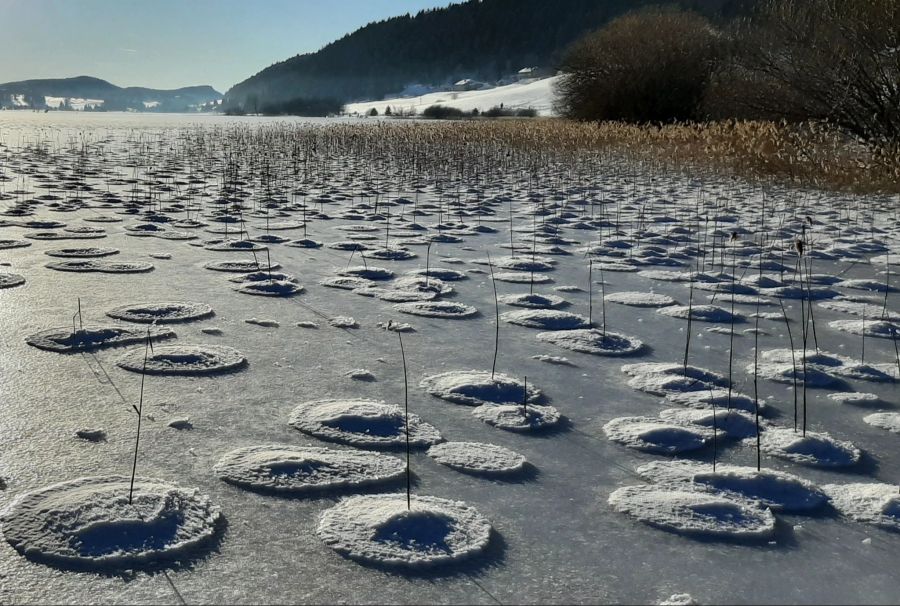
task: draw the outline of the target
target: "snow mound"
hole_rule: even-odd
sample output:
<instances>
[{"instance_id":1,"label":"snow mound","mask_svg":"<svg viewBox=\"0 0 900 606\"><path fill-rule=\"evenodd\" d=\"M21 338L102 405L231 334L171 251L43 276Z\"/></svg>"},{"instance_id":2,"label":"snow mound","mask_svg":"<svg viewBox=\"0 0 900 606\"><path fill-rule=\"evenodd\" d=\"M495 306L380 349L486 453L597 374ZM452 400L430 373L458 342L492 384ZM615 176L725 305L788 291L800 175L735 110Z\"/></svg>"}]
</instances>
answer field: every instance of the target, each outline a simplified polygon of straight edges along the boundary
<instances>
[{"instance_id":1,"label":"snow mound","mask_svg":"<svg viewBox=\"0 0 900 606\"><path fill-rule=\"evenodd\" d=\"M673 594L669 597L659 602L659 606L698 606L699 602L693 598L690 594L684 593L682 594Z\"/></svg>"},{"instance_id":2,"label":"snow mound","mask_svg":"<svg viewBox=\"0 0 900 606\"><path fill-rule=\"evenodd\" d=\"M404 462L395 457L370 452L287 445L261 445L241 448L226 453L214 466L214 471L221 480L240 487L257 491L296 495L332 490L349 489L388 483L404 476L406 468Z\"/></svg>"},{"instance_id":3,"label":"snow mound","mask_svg":"<svg viewBox=\"0 0 900 606\"><path fill-rule=\"evenodd\" d=\"M393 261L413 259L418 255L405 248L379 248L377 249L373 249L365 250L361 253L364 258L372 258L380 260L395 260Z\"/></svg>"},{"instance_id":4,"label":"snow mound","mask_svg":"<svg viewBox=\"0 0 900 606\"><path fill-rule=\"evenodd\" d=\"M298 283L298 281L295 276L286 273L261 270L239 275L228 279L231 282L241 284L251 282L258 282L270 280L286 281Z\"/></svg>"},{"instance_id":5,"label":"snow mound","mask_svg":"<svg viewBox=\"0 0 900 606\"><path fill-rule=\"evenodd\" d=\"M345 276L327 278L319 282L320 285L331 288L336 288L346 290L353 290L365 288L374 287L375 283L372 281L364 278Z\"/></svg>"},{"instance_id":6,"label":"snow mound","mask_svg":"<svg viewBox=\"0 0 900 606\"><path fill-rule=\"evenodd\" d=\"M756 435L755 417L743 412L716 407L714 417L712 409L665 409L658 414L661 419L681 424L691 424L700 425L712 429L714 424L716 430L724 432L727 437L738 439L748 438Z\"/></svg>"},{"instance_id":7,"label":"snow mound","mask_svg":"<svg viewBox=\"0 0 900 606\"><path fill-rule=\"evenodd\" d=\"M25 284L26 280L24 277L18 274L0 272L0 289L16 287Z\"/></svg>"},{"instance_id":8,"label":"snow mound","mask_svg":"<svg viewBox=\"0 0 900 606\"><path fill-rule=\"evenodd\" d=\"M557 409L553 406L530 404L526 406L511 404L484 404L472 409L472 415L487 424L500 429L517 432L526 432L553 427L559 424L562 418Z\"/></svg>"},{"instance_id":9,"label":"snow mound","mask_svg":"<svg viewBox=\"0 0 900 606\"><path fill-rule=\"evenodd\" d=\"M83 478L55 484L21 495L0 513L4 537L16 550L30 558L52 565L76 565L97 568L123 568L156 563L162 560L182 559L197 547L209 542L216 536L221 519L219 509L195 490L186 490L161 480L141 479L135 480L132 504L128 503L130 478L113 476Z\"/></svg>"},{"instance_id":10,"label":"snow mound","mask_svg":"<svg viewBox=\"0 0 900 606\"><path fill-rule=\"evenodd\" d=\"M132 322L145 323L151 323L155 322L159 324L186 322L209 317L214 315L212 307L204 303L190 302L182 302L167 302L121 306L108 311L106 315L113 318Z\"/></svg>"},{"instance_id":11,"label":"snow mound","mask_svg":"<svg viewBox=\"0 0 900 606\"><path fill-rule=\"evenodd\" d=\"M826 433L811 432L807 431L805 436L788 428L773 428L761 433L760 445L763 452L770 455L810 466L831 468L848 467L857 464L861 457L861 451L850 442L837 440ZM747 442L755 446L755 439Z\"/></svg>"},{"instance_id":12,"label":"snow mound","mask_svg":"<svg viewBox=\"0 0 900 606\"><path fill-rule=\"evenodd\" d=\"M9 239L0 239L0 250L4 250L8 249L29 247L32 243L25 240Z\"/></svg>"},{"instance_id":13,"label":"snow mound","mask_svg":"<svg viewBox=\"0 0 900 606\"><path fill-rule=\"evenodd\" d=\"M44 251L46 255L54 257L71 258L90 258L114 255L120 253L119 249L114 248L92 247L86 247L82 248L67 248Z\"/></svg>"},{"instance_id":14,"label":"snow mound","mask_svg":"<svg viewBox=\"0 0 900 606\"><path fill-rule=\"evenodd\" d=\"M426 496L412 496L408 510L406 494L381 494L349 497L322 513L319 519L317 534L324 543L342 555L363 563L410 569L423 569L452 564L474 557L483 552L490 542L492 530L491 524L472 507L462 502Z\"/></svg>"},{"instance_id":15,"label":"snow mound","mask_svg":"<svg viewBox=\"0 0 900 606\"><path fill-rule=\"evenodd\" d=\"M224 272L245 273L257 271L263 271L276 270L282 266L276 262L266 266L266 263L253 261L217 261L215 262L209 262L204 265L205 268L210 270Z\"/></svg>"},{"instance_id":16,"label":"snow mound","mask_svg":"<svg viewBox=\"0 0 900 606\"><path fill-rule=\"evenodd\" d=\"M513 306L540 309L558 308L568 305L567 301L561 297L554 295L531 294L525 293L523 294L513 294L503 295L498 298L501 303Z\"/></svg>"},{"instance_id":17,"label":"snow mound","mask_svg":"<svg viewBox=\"0 0 900 606\"><path fill-rule=\"evenodd\" d=\"M492 379L491 372L472 370L468 371L452 371L424 377L418 385L433 396L455 403L472 406L479 406L485 404L501 404L506 403L521 404L526 398L526 392L524 384L518 380L501 373L495 373ZM537 402L541 397L541 391L529 383L527 390L527 402Z\"/></svg>"},{"instance_id":18,"label":"snow mound","mask_svg":"<svg viewBox=\"0 0 900 606\"><path fill-rule=\"evenodd\" d=\"M245 282L234 288L235 291L245 294L253 295L277 297L290 297L303 291L304 287L292 281L272 279L273 280L266 279L264 280Z\"/></svg>"},{"instance_id":19,"label":"snow mound","mask_svg":"<svg viewBox=\"0 0 900 606\"><path fill-rule=\"evenodd\" d=\"M531 358L539 361L557 365L575 366L568 358L543 354L530 356Z\"/></svg>"},{"instance_id":20,"label":"snow mound","mask_svg":"<svg viewBox=\"0 0 900 606\"><path fill-rule=\"evenodd\" d=\"M624 446L645 452L660 454L675 454L693 451L704 447L713 440L713 431L703 426L679 423L646 417L636 416L615 418L604 425L603 430L609 439Z\"/></svg>"},{"instance_id":21,"label":"snow mound","mask_svg":"<svg viewBox=\"0 0 900 606\"><path fill-rule=\"evenodd\" d=\"M675 305L677 301L672 297L667 295L643 292L617 292L606 295L604 299L609 302L638 307L662 307Z\"/></svg>"},{"instance_id":22,"label":"snow mound","mask_svg":"<svg viewBox=\"0 0 900 606\"><path fill-rule=\"evenodd\" d=\"M837 320L828 323L830 327L839 331L859 335L864 335L868 337L895 339L900 337L900 323L881 320Z\"/></svg>"},{"instance_id":23,"label":"snow mound","mask_svg":"<svg viewBox=\"0 0 900 606\"><path fill-rule=\"evenodd\" d=\"M624 365L621 370L632 378L628 381L628 385L635 389L656 395L664 396L680 394L686 392L699 392L728 386L728 380L721 375L705 369L689 365L685 368L681 363L651 362Z\"/></svg>"},{"instance_id":24,"label":"snow mound","mask_svg":"<svg viewBox=\"0 0 900 606\"><path fill-rule=\"evenodd\" d=\"M440 302L425 301L421 302L411 302L395 304L394 309L402 313L420 316L451 319L465 319L473 317L479 313L476 308L465 304L454 302Z\"/></svg>"},{"instance_id":25,"label":"snow mound","mask_svg":"<svg viewBox=\"0 0 900 606\"><path fill-rule=\"evenodd\" d=\"M745 321L744 315L734 314L724 308L712 305L696 305L690 306L676 305L672 305L656 310L661 314L672 317L683 319L688 319L689 314L693 321L711 322L720 323L730 323L733 318L736 323L741 323Z\"/></svg>"},{"instance_id":26,"label":"snow mound","mask_svg":"<svg viewBox=\"0 0 900 606\"><path fill-rule=\"evenodd\" d=\"M714 406L718 409L727 409L744 411L754 413L756 408L753 398L748 395L732 390L730 396L727 388L711 388L700 391L670 392L665 394L666 399L673 404L695 409L710 409ZM760 412L766 409L766 403L760 401L758 405Z\"/></svg>"},{"instance_id":27,"label":"snow mound","mask_svg":"<svg viewBox=\"0 0 900 606\"><path fill-rule=\"evenodd\" d=\"M358 323L353 317L349 316L335 316L328 319L328 322L332 327L346 329L358 328Z\"/></svg>"},{"instance_id":28,"label":"snow mound","mask_svg":"<svg viewBox=\"0 0 900 606\"><path fill-rule=\"evenodd\" d=\"M472 442L446 442L429 447L427 455L439 463L457 470L474 474L491 475L503 475L516 474L522 472L527 462L524 456L506 448L491 444Z\"/></svg>"},{"instance_id":29,"label":"snow mound","mask_svg":"<svg viewBox=\"0 0 900 606\"><path fill-rule=\"evenodd\" d=\"M351 277L362 278L368 280L391 280L394 276L394 272L388 269L372 266L354 266L338 271L336 275L343 277Z\"/></svg>"},{"instance_id":30,"label":"snow mound","mask_svg":"<svg viewBox=\"0 0 900 606\"><path fill-rule=\"evenodd\" d=\"M296 407L290 415L289 424L298 430L321 439L362 447L385 448L404 446L407 442L405 412L397 406L378 401L359 399L333 399L305 402ZM437 429L421 420L417 415L410 413L408 419L410 445L417 447L430 446L443 440Z\"/></svg>"},{"instance_id":31,"label":"snow mound","mask_svg":"<svg viewBox=\"0 0 900 606\"><path fill-rule=\"evenodd\" d=\"M665 462L655 461L637 467L636 472L648 481L659 484L668 484L680 482L693 482L727 494L735 494L747 499L758 501L775 511L796 512L804 512L816 509L824 505L828 499L826 494L810 482L793 474L771 469L763 469L759 471L754 467L718 464L714 472L711 464L691 461L677 460Z\"/></svg>"},{"instance_id":32,"label":"snow mound","mask_svg":"<svg viewBox=\"0 0 900 606\"><path fill-rule=\"evenodd\" d=\"M776 382L793 383L795 378L800 383L805 382L812 387L825 387L840 382L841 378L887 382L894 380L889 374L874 366L860 363L848 357L815 350L806 350L806 372L803 371L804 350L793 350L788 348L763 351L761 357L762 361L759 365L759 376ZM747 372L753 373L753 363L747 366Z\"/></svg>"},{"instance_id":33,"label":"snow mound","mask_svg":"<svg viewBox=\"0 0 900 606\"><path fill-rule=\"evenodd\" d=\"M880 483L852 483L848 484L828 484L822 486L822 490L830 497L832 505L844 516L858 522L870 524L894 531L900 531L900 492L897 485Z\"/></svg>"},{"instance_id":34,"label":"snow mound","mask_svg":"<svg viewBox=\"0 0 900 606\"><path fill-rule=\"evenodd\" d=\"M46 264L46 267L57 271L74 272L122 273L145 273L153 270L154 266L150 263L136 262L112 262L93 260L83 260L81 261L71 261L53 262Z\"/></svg>"},{"instance_id":35,"label":"snow mound","mask_svg":"<svg viewBox=\"0 0 900 606\"><path fill-rule=\"evenodd\" d=\"M590 326L588 319L583 316L569 312L547 309L537 309L533 310L524 310L501 313L501 319L506 322L530 328L558 331L585 328Z\"/></svg>"},{"instance_id":36,"label":"snow mound","mask_svg":"<svg viewBox=\"0 0 900 606\"><path fill-rule=\"evenodd\" d=\"M354 289L353 292L358 295L372 297L388 302L395 303L403 303L431 301L437 297L437 293L428 291L404 290L389 288L383 288L375 286L366 286L368 287Z\"/></svg>"},{"instance_id":37,"label":"snow mound","mask_svg":"<svg viewBox=\"0 0 900 606\"><path fill-rule=\"evenodd\" d=\"M93 351L106 348L135 344L145 341L147 337L147 330L112 326L90 326L74 331L67 327L50 329L36 333L27 337L26 342L30 345L44 350L62 353L70 353L86 351ZM156 341L175 337L175 333L167 329L152 327L149 332L152 341Z\"/></svg>"},{"instance_id":38,"label":"snow mound","mask_svg":"<svg viewBox=\"0 0 900 606\"><path fill-rule=\"evenodd\" d=\"M609 504L616 510L644 523L666 531L700 537L739 539L759 539L771 536L775 527L775 518L771 511L762 508L755 502L732 495L726 495L706 490L689 484L682 486L666 486L644 485L623 487L613 492L608 499Z\"/></svg>"},{"instance_id":39,"label":"snow mound","mask_svg":"<svg viewBox=\"0 0 900 606\"><path fill-rule=\"evenodd\" d=\"M644 344L636 338L618 333L604 331L595 328L585 329L544 332L537 335L538 340L550 343L573 351L603 356L626 356L638 354L644 350Z\"/></svg>"},{"instance_id":40,"label":"snow mound","mask_svg":"<svg viewBox=\"0 0 900 606\"><path fill-rule=\"evenodd\" d=\"M229 240L225 241L214 241L207 244L204 248L211 251L227 252L230 251L250 251L257 252L265 250L267 247L248 240Z\"/></svg>"},{"instance_id":41,"label":"snow mound","mask_svg":"<svg viewBox=\"0 0 900 606\"><path fill-rule=\"evenodd\" d=\"M882 403L878 395L873 393L853 392L841 392L837 393L828 394L828 398L833 401L843 404L847 404L861 406L874 406Z\"/></svg>"},{"instance_id":42,"label":"snow mound","mask_svg":"<svg viewBox=\"0 0 900 606\"><path fill-rule=\"evenodd\" d=\"M894 412L882 412L880 413L875 413L865 416L863 420L868 424L894 433L900 433L900 413Z\"/></svg>"},{"instance_id":43,"label":"snow mound","mask_svg":"<svg viewBox=\"0 0 900 606\"><path fill-rule=\"evenodd\" d=\"M433 268L412 270L408 272L410 275L423 276L427 276L431 278L435 278L446 281L458 281L468 279L468 276L464 273L460 271L447 268ZM449 261L444 258L444 262Z\"/></svg>"},{"instance_id":44,"label":"snow mound","mask_svg":"<svg viewBox=\"0 0 900 606\"><path fill-rule=\"evenodd\" d=\"M375 377L373 373L365 369L354 369L345 373L345 376L354 380L364 381L369 382L375 381Z\"/></svg>"},{"instance_id":45,"label":"snow mound","mask_svg":"<svg viewBox=\"0 0 900 606\"><path fill-rule=\"evenodd\" d=\"M146 374L157 375L204 375L232 371L242 368L247 364L247 360L241 352L230 347L218 345L170 345L155 347L146 358ZM127 370L140 373L144 368L145 351L142 347L128 352L117 362L118 366Z\"/></svg>"},{"instance_id":46,"label":"snow mound","mask_svg":"<svg viewBox=\"0 0 900 606\"><path fill-rule=\"evenodd\" d=\"M499 272L494 274L494 279L501 282L525 284L533 283L534 284L542 284L552 282L552 278L545 274L535 274L524 272Z\"/></svg>"},{"instance_id":47,"label":"snow mound","mask_svg":"<svg viewBox=\"0 0 900 606\"><path fill-rule=\"evenodd\" d=\"M280 323L278 321L269 319L261 319L253 317L253 318L244 319L245 323L262 327L272 328L276 328L280 327Z\"/></svg>"},{"instance_id":48,"label":"snow mound","mask_svg":"<svg viewBox=\"0 0 900 606\"><path fill-rule=\"evenodd\" d=\"M880 319L892 321L900 321L900 313L885 309L884 305L870 303L845 300L826 300L817 304L824 309L846 313L870 319Z\"/></svg>"}]
</instances>

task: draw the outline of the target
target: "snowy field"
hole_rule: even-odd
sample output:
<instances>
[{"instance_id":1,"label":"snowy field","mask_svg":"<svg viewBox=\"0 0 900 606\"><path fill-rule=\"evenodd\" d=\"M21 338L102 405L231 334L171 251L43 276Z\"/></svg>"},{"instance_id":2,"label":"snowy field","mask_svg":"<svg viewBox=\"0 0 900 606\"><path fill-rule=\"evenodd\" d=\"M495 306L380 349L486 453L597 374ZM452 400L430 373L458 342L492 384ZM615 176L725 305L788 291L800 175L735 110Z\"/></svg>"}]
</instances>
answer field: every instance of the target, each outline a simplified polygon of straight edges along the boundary
<instances>
[{"instance_id":1,"label":"snowy field","mask_svg":"<svg viewBox=\"0 0 900 606\"><path fill-rule=\"evenodd\" d=\"M734 179L651 174L625 162L544 154L536 168L527 152L481 149L468 166L438 141L416 146L421 162L415 172L407 143L359 135L360 124L194 116L3 113L0 124L0 603L658 603L683 593L700 603L896 603L900 592L900 435L900 293L900 200L754 186ZM142 391L136 484L130 486Z\"/></svg>"},{"instance_id":2,"label":"snowy field","mask_svg":"<svg viewBox=\"0 0 900 606\"><path fill-rule=\"evenodd\" d=\"M517 83L481 90L455 92L451 91L431 93L419 96L388 99L381 101L352 103L345 106L345 113L365 115L374 107L381 115L389 105L394 113L412 113L421 114L423 110L432 105L438 105L455 108L468 112L477 109L482 112L501 105L507 109L524 109L533 108L542 116L553 115L554 85L558 77L552 77L532 81Z\"/></svg>"}]
</instances>

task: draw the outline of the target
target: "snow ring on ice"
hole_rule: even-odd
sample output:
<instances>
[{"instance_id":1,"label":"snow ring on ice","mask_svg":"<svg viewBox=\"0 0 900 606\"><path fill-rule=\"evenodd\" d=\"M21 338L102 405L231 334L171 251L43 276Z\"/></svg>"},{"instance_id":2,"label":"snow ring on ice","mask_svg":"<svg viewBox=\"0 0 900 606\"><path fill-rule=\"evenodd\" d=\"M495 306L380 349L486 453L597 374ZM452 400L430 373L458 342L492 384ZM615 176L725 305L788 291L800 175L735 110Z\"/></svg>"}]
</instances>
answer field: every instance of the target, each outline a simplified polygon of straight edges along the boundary
<instances>
[{"instance_id":1,"label":"snow ring on ice","mask_svg":"<svg viewBox=\"0 0 900 606\"><path fill-rule=\"evenodd\" d=\"M896 485L880 483L852 483L848 484L831 484L823 485L822 490L830 497L833 507L846 517L859 522L875 525L889 530L900 531L900 496Z\"/></svg>"},{"instance_id":2,"label":"snow ring on ice","mask_svg":"<svg viewBox=\"0 0 900 606\"><path fill-rule=\"evenodd\" d=\"M26 280L22 275L17 274L0 272L0 289L16 287L25 284Z\"/></svg>"},{"instance_id":3,"label":"snow ring on ice","mask_svg":"<svg viewBox=\"0 0 900 606\"><path fill-rule=\"evenodd\" d=\"M624 446L645 452L660 454L675 454L692 451L705 447L713 438L713 431L703 426L672 422L648 417L617 417L604 425L603 430L609 439Z\"/></svg>"},{"instance_id":4,"label":"snow ring on ice","mask_svg":"<svg viewBox=\"0 0 900 606\"><path fill-rule=\"evenodd\" d=\"M27 337L26 342L30 345L44 350L62 353L70 353L86 351L92 351L112 347L129 345L143 342L147 339L148 330L114 326L87 326L73 332L70 327L54 328L39 332ZM152 327L150 331L151 340L155 341L175 337L175 333L167 329Z\"/></svg>"},{"instance_id":5,"label":"snow ring on ice","mask_svg":"<svg viewBox=\"0 0 900 606\"><path fill-rule=\"evenodd\" d=\"M878 395L873 393L855 392L839 392L837 393L828 394L829 399L839 403L860 406L876 406L881 404L882 402Z\"/></svg>"},{"instance_id":6,"label":"snow ring on ice","mask_svg":"<svg viewBox=\"0 0 900 606\"><path fill-rule=\"evenodd\" d=\"M590 329L566 330L538 333L537 338L542 341L551 343L569 350L601 356L626 356L638 354L644 349L644 344L638 339L618 333L606 332L595 328Z\"/></svg>"},{"instance_id":7,"label":"snow ring on ice","mask_svg":"<svg viewBox=\"0 0 900 606\"><path fill-rule=\"evenodd\" d=\"M114 248L92 247L87 247L83 248L67 248L44 251L46 255L55 257L72 258L88 258L109 256L120 253L119 249Z\"/></svg>"},{"instance_id":8,"label":"snow ring on ice","mask_svg":"<svg viewBox=\"0 0 900 606\"><path fill-rule=\"evenodd\" d=\"M452 371L424 377L419 386L433 396L455 403L472 406L479 406L485 404L501 404L506 403L521 404L526 399L526 392L524 384L516 379L500 373L492 374L486 371L470 370L472 371ZM527 402L538 402L542 395L540 390L530 384L527 387Z\"/></svg>"},{"instance_id":9,"label":"snow ring on ice","mask_svg":"<svg viewBox=\"0 0 900 606\"><path fill-rule=\"evenodd\" d=\"M113 476L84 478L55 484L21 495L0 513L4 537L16 550L30 558L50 564L86 566L97 568L120 568L182 558L192 550L212 540L217 534L221 519L220 510L195 490L185 490L167 482L151 479L139 479L135 482L132 504L128 503L130 478Z\"/></svg>"},{"instance_id":10,"label":"snow ring on ice","mask_svg":"<svg viewBox=\"0 0 900 606\"><path fill-rule=\"evenodd\" d=\"M414 258L418 255L404 248L381 248L377 249L366 249L361 253L364 258L372 258L380 260L406 260Z\"/></svg>"},{"instance_id":11,"label":"snow ring on ice","mask_svg":"<svg viewBox=\"0 0 900 606\"><path fill-rule=\"evenodd\" d=\"M553 281L551 277L545 274L535 274L520 272L500 272L495 274L494 275L494 280L503 282L529 284L527 283L541 284L548 283Z\"/></svg>"},{"instance_id":12,"label":"snow ring on ice","mask_svg":"<svg viewBox=\"0 0 900 606\"><path fill-rule=\"evenodd\" d=\"M473 442L446 442L429 447L427 455L439 463L460 471L474 474L489 475L510 475L522 472L527 462L524 456L509 449L492 444Z\"/></svg>"},{"instance_id":13,"label":"snow ring on ice","mask_svg":"<svg viewBox=\"0 0 900 606\"><path fill-rule=\"evenodd\" d=\"M842 467L847 467L857 464L861 458L861 451L850 442L837 440L826 433L811 432L807 431L805 436L788 428L773 428L761 433L760 445L763 452L770 455L810 466L831 468ZM756 440L751 440L754 445Z\"/></svg>"},{"instance_id":14,"label":"snow ring on ice","mask_svg":"<svg viewBox=\"0 0 900 606\"><path fill-rule=\"evenodd\" d=\"M644 485L623 487L613 492L608 499L609 504L617 511L628 515L644 523L663 530L697 536L737 539L756 539L768 537L774 532L775 518L770 510L762 508L755 502L735 496L716 493L686 484L682 486L666 486Z\"/></svg>"},{"instance_id":15,"label":"snow ring on ice","mask_svg":"<svg viewBox=\"0 0 900 606\"><path fill-rule=\"evenodd\" d=\"M267 247L248 240L229 240L225 241L214 241L206 245L204 248L211 251L250 251L259 252L267 249Z\"/></svg>"},{"instance_id":16,"label":"snow ring on ice","mask_svg":"<svg viewBox=\"0 0 900 606\"><path fill-rule=\"evenodd\" d=\"M896 412L881 412L879 413L875 413L865 416L863 420L868 424L894 433L900 433L900 413Z\"/></svg>"},{"instance_id":17,"label":"snow ring on ice","mask_svg":"<svg viewBox=\"0 0 900 606\"><path fill-rule=\"evenodd\" d=\"M690 313L691 320L696 321L720 323L727 323L731 322L733 317L735 323L741 323L746 320L741 314L733 314L724 308L712 305L695 305L691 306L677 305L671 305L657 310L658 313L668 316L687 320Z\"/></svg>"},{"instance_id":18,"label":"snow ring on ice","mask_svg":"<svg viewBox=\"0 0 900 606\"><path fill-rule=\"evenodd\" d=\"M359 399L333 399L306 402L297 406L290 415L289 424L298 430L321 439L357 446L376 448L391 448L405 445L407 441L405 413L397 406L378 401ZM425 422L417 415L410 413L408 417L410 446L425 447L442 441L442 437L436 428Z\"/></svg>"},{"instance_id":19,"label":"snow ring on ice","mask_svg":"<svg viewBox=\"0 0 900 606\"><path fill-rule=\"evenodd\" d=\"M756 435L756 429L755 418L747 413L732 409L732 410L722 407L717 407L713 416L713 409L666 409L658 413L661 419L681 424L691 424L700 425L712 429L715 423L715 429L724 432L729 438L742 439Z\"/></svg>"},{"instance_id":20,"label":"snow ring on ice","mask_svg":"<svg viewBox=\"0 0 900 606\"><path fill-rule=\"evenodd\" d=\"M526 406L511 404L484 404L472 409L472 415L487 424L500 429L517 432L524 432L553 427L559 424L562 418L557 409L553 406L530 404Z\"/></svg>"},{"instance_id":21,"label":"snow ring on ice","mask_svg":"<svg viewBox=\"0 0 900 606\"><path fill-rule=\"evenodd\" d=\"M154 348L146 358L146 374L159 375L204 375L231 371L239 369L246 365L247 360L241 352L230 347L218 345L169 345ZM126 353L117 363L120 367L133 372L143 372L145 351L142 347Z\"/></svg>"},{"instance_id":22,"label":"snow ring on ice","mask_svg":"<svg viewBox=\"0 0 900 606\"><path fill-rule=\"evenodd\" d=\"M410 569L421 569L457 563L475 556L484 551L491 539L492 529L490 522L472 507L462 502L426 496L411 496L411 509L407 509L407 494L382 494L349 497L321 514L316 533L326 545L345 556L363 563Z\"/></svg>"},{"instance_id":23,"label":"snow ring on ice","mask_svg":"<svg viewBox=\"0 0 900 606\"><path fill-rule=\"evenodd\" d=\"M630 306L641 307L662 307L674 305L676 304L675 298L662 294L639 292L616 292L608 294L603 298L607 301Z\"/></svg>"},{"instance_id":24,"label":"snow ring on ice","mask_svg":"<svg viewBox=\"0 0 900 606\"><path fill-rule=\"evenodd\" d=\"M108 311L106 315L113 318L138 323L151 323L155 322L159 324L186 322L209 317L214 314L213 309L205 303L189 302L159 302L161 303L137 304L121 306Z\"/></svg>"},{"instance_id":25,"label":"snow ring on ice","mask_svg":"<svg viewBox=\"0 0 900 606\"><path fill-rule=\"evenodd\" d=\"M338 276L361 278L368 280L391 280L394 276L394 272L388 269L378 267L354 266L338 271Z\"/></svg>"},{"instance_id":26,"label":"snow ring on ice","mask_svg":"<svg viewBox=\"0 0 900 606\"><path fill-rule=\"evenodd\" d=\"M282 266L278 263L274 263L268 265L254 261L216 261L204 264L204 268L216 271L226 272L245 273L257 271L261 271L276 270Z\"/></svg>"},{"instance_id":27,"label":"snow ring on ice","mask_svg":"<svg viewBox=\"0 0 900 606\"><path fill-rule=\"evenodd\" d=\"M155 268L152 264L139 262L114 262L90 260L72 261L53 262L46 264L46 267L59 271L76 272L126 273L142 273L151 271Z\"/></svg>"},{"instance_id":28,"label":"snow ring on ice","mask_svg":"<svg viewBox=\"0 0 900 606\"><path fill-rule=\"evenodd\" d=\"M824 505L828 500L828 496L811 482L792 474L772 469L763 469L759 471L754 467L718 464L715 473L711 464L691 461L676 460L667 462L655 461L639 466L635 471L642 477L651 482L662 484L681 482L691 482L704 485L717 491L737 495L760 502L776 511L799 512L814 510Z\"/></svg>"},{"instance_id":29,"label":"snow ring on ice","mask_svg":"<svg viewBox=\"0 0 900 606\"><path fill-rule=\"evenodd\" d=\"M352 290L376 287L376 283L370 280L363 278L347 276L339 276L325 279L319 282L319 284L326 287L343 289L344 290Z\"/></svg>"},{"instance_id":30,"label":"snow ring on ice","mask_svg":"<svg viewBox=\"0 0 900 606\"><path fill-rule=\"evenodd\" d=\"M548 295L524 293L520 294L513 294L503 295L499 297L499 302L513 306L537 309L546 309L564 307L569 303L561 297L554 295Z\"/></svg>"},{"instance_id":31,"label":"snow ring on ice","mask_svg":"<svg viewBox=\"0 0 900 606\"><path fill-rule=\"evenodd\" d=\"M530 328L560 331L585 328L591 325L586 317L569 312L547 309L535 309L506 312L501 315L501 319L510 323Z\"/></svg>"},{"instance_id":32,"label":"snow ring on ice","mask_svg":"<svg viewBox=\"0 0 900 606\"><path fill-rule=\"evenodd\" d=\"M298 294L304 290L303 286L295 282L287 280L265 279L266 280L250 281L245 282L233 288L234 290L243 294L262 296L279 297L289 297Z\"/></svg>"},{"instance_id":33,"label":"snow ring on ice","mask_svg":"<svg viewBox=\"0 0 900 606\"><path fill-rule=\"evenodd\" d=\"M32 243L25 240L11 239L0 239L0 250L10 249L15 248L22 248L26 247L31 246Z\"/></svg>"},{"instance_id":34,"label":"snow ring on ice","mask_svg":"<svg viewBox=\"0 0 900 606\"><path fill-rule=\"evenodd\" d=\"M664 396L689 392L708 391L717 387L727 387L728 383L726 378L711 371L690 365L686 367L678 363L659 363L649 362L624 365L621 371L632 377L628 382L629 386L635 389L656 395Z\"/></svg>"},{"instance_id":35,"label":"snow ring on ice","mask_svg":"<svg viewBox=\"0 0 900 606\"><path fill-rule=\"evenodd\" d=\"M867 319L861 320L837 320L829 323L830 327L839 331L846 332L857 335L863 335L863 331L867 337L884 338L892 339L900 337L900 323L881 320Z\"/></svg>"},{"instance_id":36,"label":"snow ring on ice","mask_svg":"<svg viewBox=\"0 0 900 606\"><path fill-rule=\"evenodd\" d=\"M405 463L399 459L391 456L370 452L287 445L261 445L236 449L225 454L214 467L215 472L222 481L250 490L296 495L331 490L349 489L386 483L399 479L405 475Z\"/></svg>"},{"instance_id":37,"label":"snow ring on ice","mask_svg":"<svg viewBox=\"0 0 900 606\"><path fill-rule=\"evenodd\" d=\"M476 308L465 304L454 302L417 301L417 302L398 303L393 306L399 312L413 315L429 317L453 319L464 319L472 317L479 313Z\"/></svg>"}]
</instances>

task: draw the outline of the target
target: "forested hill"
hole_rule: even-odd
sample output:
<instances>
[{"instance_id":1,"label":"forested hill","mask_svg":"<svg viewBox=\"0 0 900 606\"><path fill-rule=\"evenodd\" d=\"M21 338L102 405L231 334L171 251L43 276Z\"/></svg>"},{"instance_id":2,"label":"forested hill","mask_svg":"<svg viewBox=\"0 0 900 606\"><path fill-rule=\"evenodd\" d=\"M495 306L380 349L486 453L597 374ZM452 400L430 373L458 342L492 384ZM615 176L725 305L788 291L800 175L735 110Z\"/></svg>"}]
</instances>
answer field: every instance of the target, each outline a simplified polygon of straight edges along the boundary
<instances>
[{"instance_id":1,"label":"forested hill","mask_svg":"<svg viewBox=\"0 0 900 606\"><path fill-rule=\"evenodd\" d=\"M471 0L443 8L423 11L413 16L408 14L369 24L311 54L299 55L269 67L235 86L226 93L225 106L252 112L263 106L303 98L333 98L343 101L378 98L398 92L411 83L442 84L465 78L494 82L525 67L553 68L568 45L585 33L630 10L646 5L673 4L697 10L716 19L728 19L746 10L753 0Z\"/></svg>"}]
</instances>

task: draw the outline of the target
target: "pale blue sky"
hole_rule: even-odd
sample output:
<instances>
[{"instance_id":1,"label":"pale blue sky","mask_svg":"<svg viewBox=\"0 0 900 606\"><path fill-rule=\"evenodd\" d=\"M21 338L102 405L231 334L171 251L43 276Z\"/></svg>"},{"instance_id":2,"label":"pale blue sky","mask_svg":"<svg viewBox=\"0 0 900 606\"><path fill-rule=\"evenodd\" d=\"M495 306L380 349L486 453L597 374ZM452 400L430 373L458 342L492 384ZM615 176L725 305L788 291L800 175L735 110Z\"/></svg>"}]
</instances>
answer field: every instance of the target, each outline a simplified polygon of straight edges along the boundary
<instances>
[{"instance_id":1,"label":"pale blue sky","mask_svg":"<svg viewBox=\"0 0 900 606\"><path fill-rule=\"evenodd\" d=\"M121 86L143 86L166 89L207 83L222 91L271 64L299 53L313 51L373 20L448 4L446 0L0 0L0 82L26 79L88 75L99 77Z\"/></svg>"}]
</instances>

